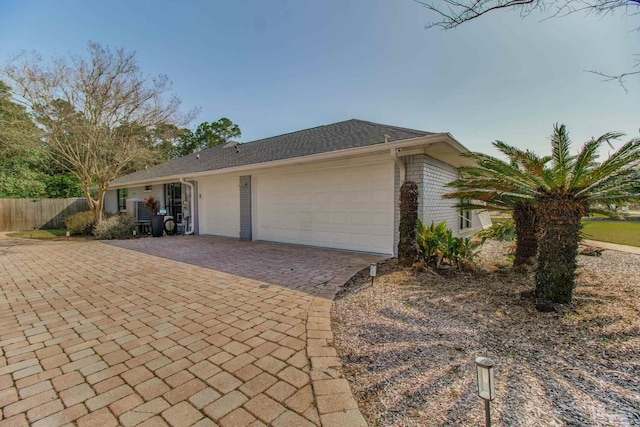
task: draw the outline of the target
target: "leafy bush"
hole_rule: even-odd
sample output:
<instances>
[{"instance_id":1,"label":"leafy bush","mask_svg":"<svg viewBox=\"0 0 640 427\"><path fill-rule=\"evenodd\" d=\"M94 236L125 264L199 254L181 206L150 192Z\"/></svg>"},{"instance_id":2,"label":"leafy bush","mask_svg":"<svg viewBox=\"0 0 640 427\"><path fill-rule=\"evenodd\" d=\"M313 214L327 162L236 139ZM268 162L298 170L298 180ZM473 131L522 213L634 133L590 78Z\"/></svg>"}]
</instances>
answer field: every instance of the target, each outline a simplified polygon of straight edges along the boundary
<instances>
[{"instance_id":1,"label":"leafy bush","mask_svg":"<svg viewBox=\"0 0 640 427\"><path fill-rule=\"evenodd\" d=\"M417 241L422 253L423 260L428 264L433 260L437 260L435 264L439 264L442 257L441 245L446 238L446 222L442 222L436 225L432 222L427 228L419 218L418 220L417 231Z\"/></svg>"},{"instance_id":2,"label":"leafy bush","mask_svg":"<svg viewBox=\"0 0 640 427\"><path fill-rule=\"evenodd\" d=\"M97 239L103 240L124 239L131 238L136 225L136 220L132 215L126 214L115 215L102 220L95 228L94 233Z\"/></svg>"},{"instance_id":3,"label":"leafy bush","mask_svg":"<svg viewBox=\"0 0 640 427\"><path fill-rule=\"evenodd\" d=\"M93 211L83 211L66 218L65 223L67 230L73 235L89 235L93 232L95 225L95 217Z\"/></svg>"},{"instance_id":4,"label":"leafy bush","mask_svg":"<svg viewBox=\"0 0 640 427\"><path fill-rule=\"evenodd\" d=\"M470 238L466 238L454 237L452 231L446 227L446 222L442 222L436 225L433 222L427 227L418 219L418 228L417 239L421 252L422 257L426 264L434 263L439 268L444 261L451 265L455 265L460 269L473 264L477 254L476 249L482 245L484 239L480 242L472 242Z\"/></svg>"},{"instance_id":5,"label":"leafy bush","mask_svg":"<svg viewBox=\"0 0 640 427\"><path fill-rule=\"evenodd\" d=\"M515 223L513 219L508 219L492 225L492 226L478 233L479 237L492 239L500 241L514 241L516 238L516 232Z\"/></svg>"}]
</instances>

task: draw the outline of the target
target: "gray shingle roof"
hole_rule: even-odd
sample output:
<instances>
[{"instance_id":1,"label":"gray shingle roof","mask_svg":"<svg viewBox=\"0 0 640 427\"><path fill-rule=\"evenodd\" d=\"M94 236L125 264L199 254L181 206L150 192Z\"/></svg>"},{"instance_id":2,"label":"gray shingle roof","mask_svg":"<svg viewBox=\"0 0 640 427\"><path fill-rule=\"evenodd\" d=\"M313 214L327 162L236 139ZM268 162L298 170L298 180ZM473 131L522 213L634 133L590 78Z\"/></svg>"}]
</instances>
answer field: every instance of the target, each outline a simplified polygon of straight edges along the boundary
<instances>
[{"instance_id":1,"label":"gray shingle roof","mask_svg":"<svg viewBox=\"0 0 640 427\"><path fill-rule=\"evenodd\" d=\"M386 133L390 142L425 136L434 133L380 124L360 120L349 120L240 144L238 153L235 149L217 146L199 152L199 159L193 154L169 161L119 178L110 183L115 186L172 176L242 166L292 158L384 143Z\"/></svg>"}]
</instances>

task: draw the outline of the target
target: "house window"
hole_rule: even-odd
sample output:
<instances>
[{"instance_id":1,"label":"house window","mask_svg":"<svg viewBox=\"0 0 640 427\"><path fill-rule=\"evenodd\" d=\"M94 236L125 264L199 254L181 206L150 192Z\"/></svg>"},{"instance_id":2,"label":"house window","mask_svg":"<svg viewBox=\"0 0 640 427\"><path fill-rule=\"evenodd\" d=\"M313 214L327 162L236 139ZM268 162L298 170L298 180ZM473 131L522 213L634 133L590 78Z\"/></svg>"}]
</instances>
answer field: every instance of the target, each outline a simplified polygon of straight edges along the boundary
<instances>
[{"instance_id":1,"label":"house window","mask_svg":"<svg viewBox=\"0 0 640 427\"><path fill-rule=\"evenodd\" d=\"M471 211L468 210L464 211L464 210L460 212L460 230L464 229L471 228L472 223L471 222Z\"/></svg>"},{"instance_id":2,"label":"house window","mask_svg":"<svg viewBox=\"0 0 640 427\"><path fill-rule=\"evenodd\" d=\"M128 194L128 190L126 189L118 189L117 191L118 207L118 212L126 210L126 201Z\"/></svg>"}]
</instances>

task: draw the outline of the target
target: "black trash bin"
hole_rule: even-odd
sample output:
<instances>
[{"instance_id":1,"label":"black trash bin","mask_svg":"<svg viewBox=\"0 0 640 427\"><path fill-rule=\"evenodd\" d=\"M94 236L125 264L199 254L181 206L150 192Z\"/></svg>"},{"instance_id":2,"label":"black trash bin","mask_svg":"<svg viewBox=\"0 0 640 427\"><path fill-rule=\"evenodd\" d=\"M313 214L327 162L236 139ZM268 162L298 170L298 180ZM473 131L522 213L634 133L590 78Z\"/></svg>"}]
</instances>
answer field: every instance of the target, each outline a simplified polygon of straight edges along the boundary
<instances>
[{"instance_id":1,"label":"black trash bin","mask_svg":"<svg viewBox=\"0 0 640 427\"><path fill-rule=\"evenodd\" d=\"M151 215L151 232L153 237L162 237L164 232L164 215Z\"/></svg>"}]
</instances>

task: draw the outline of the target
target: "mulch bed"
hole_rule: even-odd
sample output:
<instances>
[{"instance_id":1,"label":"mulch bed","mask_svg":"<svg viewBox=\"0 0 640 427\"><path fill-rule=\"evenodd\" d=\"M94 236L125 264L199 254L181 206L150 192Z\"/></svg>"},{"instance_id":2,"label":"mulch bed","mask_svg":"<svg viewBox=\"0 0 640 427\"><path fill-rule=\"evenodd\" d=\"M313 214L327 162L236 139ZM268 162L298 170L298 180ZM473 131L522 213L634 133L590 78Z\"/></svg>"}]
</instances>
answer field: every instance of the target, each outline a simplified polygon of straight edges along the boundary
<instances>
[{"instance_id":1,"label":"mulch bed","mask_svg":"<svg viewBox=\"0 0 640 427\"><path fill-rule=\"evenodd\" d=\"M343 371L350 384L362 412L372 426L469 426L484 425L483 405L476 393L474 358L478 356L490 356L496 363L496 398L492 405L493 425L512 426L640 426L640 256L606 250L600 257L580 256L578 285L572 306L558 306L555 312L543 313L536 311L532 296L533 276L532 272L514 272L507 264L508 245L488 241L482 250L481 271L469 273L454 270L402 269L392 260L380 266L374 286L368 280L368 271L354 277L337 298L332 310L334 341L344 365Z\"/></svg>"}]
</instances>

